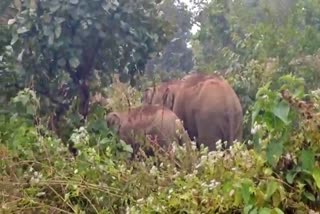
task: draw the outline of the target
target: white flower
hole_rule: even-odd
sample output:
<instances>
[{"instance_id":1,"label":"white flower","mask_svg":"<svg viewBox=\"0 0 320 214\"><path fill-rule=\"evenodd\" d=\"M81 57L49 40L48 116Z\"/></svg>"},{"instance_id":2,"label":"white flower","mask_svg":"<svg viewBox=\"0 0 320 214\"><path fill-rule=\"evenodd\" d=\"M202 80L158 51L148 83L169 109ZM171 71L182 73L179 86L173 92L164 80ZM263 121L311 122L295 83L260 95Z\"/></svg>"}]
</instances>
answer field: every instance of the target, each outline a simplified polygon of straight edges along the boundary
<instances>
[{"instance_id":1,"label":"white flower","mask_svg":"<svg viewBox=\"0 0 320 214\"><path fill-rule=\"evenodd\" d=\"M8 21L8 25L11 25L15 23L16 21L16 19L9 19Z\"/></svg>"},{"instance_id":2,"label":"white flower","mask_svg":"<svg viewBox=\"0 0 320 214\"><path fill-rule=\"evenodd\" d=\"M255 135L253 134L256 134L260 129L261 131L262 125L261 124L257 124L257 122L255 122L254 125L251 130L251 134Z\"/></svg>"},{"instance_id":3,"label":"white flower","mask_svg":"<svg viewBox=\"0 0 320 214\"><path fill-rule=\"evenodd\" d=\"M197 147L198 146L192 145L191 144L191 149L194 151L196 151Z\"/></svg>"},{"instance_id":4,"label":"white flower","mask_svg":"<svg viewBox=\"0 0 320 214\"><path fill-rule=\"evenodd\" d=\"M285 158L289 160L293 158L291 156L290 153L287 153L285 157Z\"/></svg>"},{"instance_id":5,"label":"white flower","mask_svg":"<svg viewBox=\"0 0 320 214\"><path fill-rule=\"evenodd\" d=\"M249 145L253 145L253 141L252 140L248 140L247 144Z\"/></svg>"},{"instance_id":6,"label":"white flower","mask_svg":"<svg viewBox=\"0 0 320 214\"><path fill-rule=\"evenodd\" d=\"M33 172L34 170L32 166L29 168L29 172Z\"/></svg>"},{"instance_id":7,"label":"white flower","mask_svg":"<svg viewBox=\"0 0 320 214\"><path fill-rule=\"evenodd\" d=\"M221 139L217 141L216 144L216 148L217 150L221 150L222 148L222 143Z\"/></svg>"},{"instance_id":8,"label":"white flower","mask_svg":"<svg viewBox=\"0 0 320 214\"><path fill-rule=\"evenodd\" d=\"M169 193L170 195L173 191L172 187L169 191Z\"/></svg>"},{"instance_id":9,"label":"white flower","mask_svg":"<svg viewBox=\"0 0 320 214\"><path fill-rule=\"evenodd\" d=\"M137 200L137 203L141 203L145 200L142 198L141 198Z\"/></svg>"},{"instance_id":10,"label":"white flower","mask_svg":"<svg viewBox=\"0 0 320 214\"><path fill-rule=\"evenodd\" d=\"M82 125L79 129L80 132L86 132L86 130Z\"/></svg>"},{"instance_id":11,"label":"white flower","mask_svg":"<svg viewBox=\"0 0 320 214\"><path fill-rule=\"evenodd\" d=\"M151 176L152 175L156 175L158 171L157 167L153 166L150 171Z\"/></svg>"},{"instance_id":12,"label":"white flower","mask_svg":"<svg viewBox=\"0 0 320 214\"><path fill-rule=\"evenodd\" d=\"M40 179L38 178L32 177L30 180L30 184L32 185L36 184L40 182Z\"/></svg>"},{"instance_id":13,"label":"white flower","mask_svg":"<svg viewBox=\"0 0 320 214\"><path fill-rule=\"evenodd\" d=\"M201 162L203 162L207 160L208 158L208 156L204 155L202 156L201 157Z\"/></svg>"},{"instance_id":14,"label":"white flower","mask_svg":"<svg viewBox=\"0 0 320 214\"><path fill-rule=\"evenodd\" d=\"M151 196L147 198L147 202L152 203L154 199L153 196Z\"/></svg>"},{"instance_id":15,"label":"white flower","mask_svg":"<svg viewBox=\"0 0 320 214\"><path fill-rule=\"evenodd\" d=\"M228 143L228 141L224 141L224 143L225 149L227 147Z\"/></svg>"},{"instance_id":16,"label":"white flower","mask_svg":"<svg viewBox=\"0 0 320 214\"><path fill-rule=\"evenodd\" d=\"M173 178L177 178L180 174L180 172L176 172L173 176Z\"/></svg>"},{"instance_id":17,"label":"white flower","mask_svg":"<svg viewBox=\"0 0 320 214\"><path fill-rule=\"evenodd\" d=\"M45 195L47 193L43 192L40 192L35 195L38 197L40 197Z\"/></svg>"}]
</instances>

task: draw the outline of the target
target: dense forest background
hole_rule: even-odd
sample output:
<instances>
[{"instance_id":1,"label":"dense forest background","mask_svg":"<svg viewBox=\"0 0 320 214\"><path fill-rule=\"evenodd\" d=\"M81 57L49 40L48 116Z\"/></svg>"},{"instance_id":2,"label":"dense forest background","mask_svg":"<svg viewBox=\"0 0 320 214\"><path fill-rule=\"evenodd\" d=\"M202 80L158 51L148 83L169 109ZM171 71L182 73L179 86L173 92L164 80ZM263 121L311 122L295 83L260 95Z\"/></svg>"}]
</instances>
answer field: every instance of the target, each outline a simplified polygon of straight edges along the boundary
<instances>
[{"instance_id":1,"label":"dense forest background","mask_svg":"<svg viewBox=\"0 0 320 214\"><path fill-rule=\"evenodd\" d=\"M208 0L193 0L188 1L170 0L87 0L0 0L0 9L0 209L7 213L244 213L315 213L320 210L319 120L320 38L320 0ZM104 115L112 110L123 110L139 105L143 90L162 81L179 78L193 71L220 74L232 85L240 99L245 113L244 130L244 139L225 151L208 152L206 148L189 151L183 146L177 146L175 157L181 164L178 169L171 158L160 156L149 157L142 161L132 161L128 159L133 149L124 142L118 142L117 136L105 126ZM191 171L183 164L191 160L194 164Z\"/></svg>"}]
</instances>

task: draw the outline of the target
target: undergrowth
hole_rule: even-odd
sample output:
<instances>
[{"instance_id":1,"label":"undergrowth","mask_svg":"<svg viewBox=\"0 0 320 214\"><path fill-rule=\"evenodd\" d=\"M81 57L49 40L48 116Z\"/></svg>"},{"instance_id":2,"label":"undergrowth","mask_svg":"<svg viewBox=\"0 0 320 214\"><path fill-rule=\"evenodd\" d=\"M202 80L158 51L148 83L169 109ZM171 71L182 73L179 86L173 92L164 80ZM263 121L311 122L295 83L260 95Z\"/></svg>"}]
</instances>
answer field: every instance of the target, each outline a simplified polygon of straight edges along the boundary
<instances>
[{"instance_id":1,"label":"undergrowth","mask_svg":"<svg viewBox=\"0 0 320 214\"><path fill-rule=\"evenodd\" d=\"M207 148L196 149L194 144L192 152L187 153L186 146L175 145L175 160L182 163L192 160L192 170L182 164L178 168L176 162L171 159L158 155L141 160L130 160L132 149L113 134L103 123L103 108L99 110L99 106L93 109L86 125L73 130L69 139L79 151L75 158L63 144L60 139L34 120L37 116L37 98L30 89L20 93L11 104L16 107L24 104L23 113L1 114L0 133L1 177L0 181L1 199L1 209L6 213L169 213L305 213L319 209L320 169L318 159L320 134L319 136L318 112L319 98L316 92L306 95L303 91L303 80L289 75L281 78L282 87L277 91L269 89L271 82L258 90L257 101L253 107L252 130L253 139L245 143L237 142L229 149L208 152ZM307 97L309 102L304 101Z\"/></svg>"}]
</instances>

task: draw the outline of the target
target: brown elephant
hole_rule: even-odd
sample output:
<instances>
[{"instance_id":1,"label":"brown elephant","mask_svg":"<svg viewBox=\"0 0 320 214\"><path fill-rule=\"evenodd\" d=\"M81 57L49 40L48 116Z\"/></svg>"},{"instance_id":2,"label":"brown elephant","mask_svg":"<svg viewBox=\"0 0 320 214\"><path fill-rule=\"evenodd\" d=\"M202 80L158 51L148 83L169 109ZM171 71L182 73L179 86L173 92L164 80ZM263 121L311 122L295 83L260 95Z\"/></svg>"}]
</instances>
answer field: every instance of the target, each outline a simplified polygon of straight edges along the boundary
<instances>
[{"instance_id":1,"label":"brown elephant","mask_svg":"<svg viewBox=\"0 0 320 214\"><path fill-rule=\"evenodd\" d=\"M171 80L167 82L164 82L158 86L150 87L145 90L141 99L142 104L158 104L163 105L163 95L164 95L167 88L171 85L175 85L180 83L180 80Z\"/></svg>"},{"instance_id":2,"label":"brown elephant","mask_svg":"<svg viewBox=\"0 0 320 214\"><path fill-rule=\"evenodd\" d=\"M149 135L153 141L157 142L157 144L167 152L174 140L180 145L186 142L191 141L187 133L182 124L181 120L170 110L163 106L157 105L149 105L147 106L141 106L134 108L129 111L117 112L112 112L107 115L106 119L108 127L112 128L116 131L120 138L133 147L133 155L135 155L143 143L141 140L144 140L147 135ZM150 149L146 149L145 152L147 156L154 155L154 152Z\"/></svg>"},{"instance_id":3,"label":"brown elephant","mask_svg":"<svg viewBox=\"0 0 320 214\"><path fill-rule=\"evenodd\" d=\"M159 85L155 87L150 87L145 90L142 98L141 101L144 104L158 104L163 105L164 103L163 97L166 91L170 87L181 87L181 84L183 84L183 87L189 87L194 85L202 81L209 79L216 78L221 79L218 75L212 74L192 73L185 76L180 80L171 80L167 82L164 82Z\"/></svg>"},{"instance_id":4,"label":"brown elephant","mask_svg":"<svg viewBox=\"0 0 320 214\"><path fill-rule=\"evenodd\" d=\"M216 150L216 144L214 143L220 139L228 142L227 148L231 145L232 141L242 139L242 130L243 114L241 105L238 97L232 88L223 78L216 75L194 74L188 75L188 76L179 81L174 81L170 84L161 84L153 90L148 91L149 95L144 97L144 104L161 104L172 110L183 122L183 124L191 139L196 138L197 146L201 143L208 146L209 150ZM161 101L153 99L155 97L162 97Z\"/></svg>"},{"instance_id":5,"label":"brown elephant","mask_svg":"<svg viewBox=\"0 0 320 214\"><path fill-rule=\"evenodd\" d=\"M182 78L180 79L188 86L193 85L205 80L210 79L222 79L221 77L215 74L208 74L193 72L195 73L193 73L186 75Z\"/></svg>"}]
</instances>

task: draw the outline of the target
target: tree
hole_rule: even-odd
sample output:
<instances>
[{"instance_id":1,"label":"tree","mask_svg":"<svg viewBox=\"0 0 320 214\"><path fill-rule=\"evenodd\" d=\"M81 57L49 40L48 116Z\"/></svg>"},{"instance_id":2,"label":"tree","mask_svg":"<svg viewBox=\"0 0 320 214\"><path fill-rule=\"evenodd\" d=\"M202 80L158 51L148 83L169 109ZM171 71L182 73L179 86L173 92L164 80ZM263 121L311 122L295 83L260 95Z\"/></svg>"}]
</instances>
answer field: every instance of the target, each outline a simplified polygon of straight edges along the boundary
<instances>
[{"instance_id":1,"label":"tree","mask_svg":"<svg viewBox=\"0 0 320 214\"><path fill-rule=\"evenodd\" d=\"M166 20L174 25L176 30L173 37L174 37L165 47L160 56L156 56L149 60L146 68L147 72L155 72L159 71L172 72L180 72L178 71L186 72L190 71L193 67L193 56L192 49L187 46L187 44L190 40L192 36L190 30L192 26L192 13L189 11L184 3L180 3L175 0L166 0L158 7L162 11Z\"/></svg>"},{"instance_id":2,"label":"tree","mask_svg":"<svg viewBox=\"0 0 320 214\"><path fill-rule=\"evenodd\" d=\"M226 0L214 0L206 6L198 18L201 25L201 29L193 39L193 46L196 60L196 64L200 70L211 72L218 70L219 73L225 76L232 85L239 96L243 105L244 111L249 113L251 105L255 102L258 89L269 82L274 83L271 87L277 87L276 82L282 75L286 75L292 73L299 77L303 77L306 81L305 87L308 89L314 89L320 86L314 83L320 81L313 81L320 78L319 73L314 67L306 65L299 67L292 64L298 58L317 55L320 48L320 42L319 19L314 18L320 15L319 5L317 0L290 0L278 2L272 1L261 1L249 2L248 0L238 1L228 1L228 5ZM246 132L249 133L250 129L246 126ZM284 2L287 7L281 7Z\"/></svg>"},{"instance_id":3,"label":"tree","mask_svg":"<svg viewBox=\"0 0 320 214\"><path fill-rule=\"evenodd\" d=\"M196 51L198 53L202 53L195 56L198 65L210 65L211 70L226 68L230 66L230 62L224 59L227 58L231 55L240 55L243 60L239 63L243 63L246 58L247 54L239 44L240 40L246 40L248 35L252 32L254 28L258 29L259 24L269 24L276 25L275 28L283 27L287 24L288 16L294 7L293 7L297 0L289 0L273 1L269 0L265 1L255 0L243 0L239 1L223 0L213 0L205 6L202 5L203 9L195 19L201 24L201 29L194 38L193 43L195 43Z\"/></svg>"},{"instance_id":4,"label":"tree","mask_svg":"<svg viewBox=\"0 0 320 214\"><path fill-rule=\"evenodd\" d=\"M132 79L135 74L142 71L151 53L158 52L171 37L172 28L170 24L162 19L155 2L148 0L66 0L30 0L21 2L21 9L11 24L12 34L11 44L14 51L14 55L18 60L15 67L15 80L11 86L22 88L31 85L42 98L42 109L48 112L55 112L57 118L67 110L73 100L78 100L78 110L85 120L88 113L88 107L90 92L90 84L94 78L94 73L99 73L101 81L107 81L111 73L119 73L121 78L125 80Z\"/></svg>"}]
</instances>

